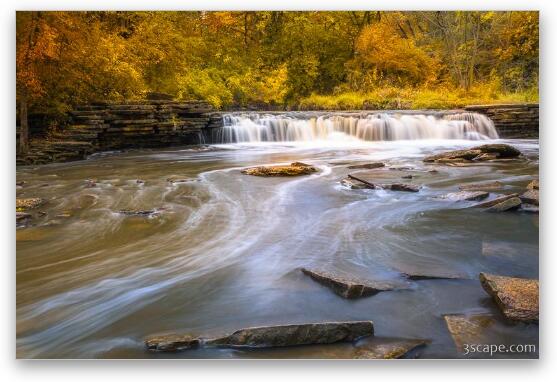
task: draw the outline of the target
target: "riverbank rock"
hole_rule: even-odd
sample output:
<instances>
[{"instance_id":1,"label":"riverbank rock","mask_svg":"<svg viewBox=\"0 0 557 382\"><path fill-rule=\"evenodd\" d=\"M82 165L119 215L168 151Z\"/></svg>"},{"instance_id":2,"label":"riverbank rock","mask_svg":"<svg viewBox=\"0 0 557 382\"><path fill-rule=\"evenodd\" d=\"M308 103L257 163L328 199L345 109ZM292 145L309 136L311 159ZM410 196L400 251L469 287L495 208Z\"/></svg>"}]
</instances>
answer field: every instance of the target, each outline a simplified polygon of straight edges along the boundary
<instances>
[{"instance_id":1,"label":"riverbank rock","mask_svg":"<svg viewBox=\"0 0 557 382\"><path fill-rule=\"evenodd\" d=\"M512 197L512 198L507 199L486 209L486 211L491 212L503 212L517 209L521 206L522 202L520 198L516 197Z\"/></svg>"},{"instance_id":2,"label":"riverbank rock","mask_svg":"<svg viewBox=\"0 0 557 382\"><path fill-rule=\"evenodd\" d=\"M363 337L374 335L374 327L372 321L350 321L348 322L330 322L320 323L298 324L248 328L239 330L227 336L206 341L206 345L230 347L253 347L258 348L291 346L315 344L325 344L339 342L351 342Z\"/></svg>"},{"instance_id":3,"label":"riverbank rock","mask_svg":"<svg viewBox=\"0 0 557 382\"><path fill-rule=\"evenodd\" d=\"M475 201L487 198L489 195L489 193L484 191L462 191L458 192L455 192L444 195L439 198L454 201Z\"/></svg>"},{"instance_id":4,"label":"riverbank rock","mask_svg":"<svg viewBox=\"0 0 557 382\"><path fill-rule=\"evenodd\" d=\"M396 289L396 286L385 282L379 282L362 279L348 275L342 274L338 272L333 272L317 269L311 269L301 268L302 272L310 277L317 282L329 288L338 295L344 298L350 299L371 296L383 291L387 291Z\"/></svg>"},{"instance_id":5,"label":"riverbank rock","mask_svg":"<svg viewBox=\"0 0 557 382\"><path fill-rule=\"evenodd\" d=\"M352 165L348 166L348 169L373 169L380 168L385 166L385 164L381 162L371 162L373 163L368 163L356 165Z\"/></svg>"},{"instance_id":6,"label":"riverbank rock","mask_svg":"<svg viewBox=\"0 0 557 382\"><path fill-rule=\"evenodd\" d=\"M399 359L404 358L412 351L420 347L426 346L429 342L428 340L416 339L392 339L394 340L377 343L372 343L360 346L355 349L352 359Z\"/></svg>"},{"instance_id":7,"label":"riverbank rock","mask_svg":"<svg viewBox=\"0 0 557 382\"><path fill-rule=\"evenodd\" d=\"M489 315L472 315L468 316L460 314L456 314L454 315L444 315L445 323L459 353L464 355L466 346L472 344L481 344L485 342L486 338L486 334L495 323L495 319Z\"/></svg>"},{"instance_id":8,"label":"riverbank rock","mask_svg":"<svg viewBox=\"0 0 557 382\"><path fill-rule=\"evenodd\" d=\"M299 162L294 162L289 165L285 166L264 166L249 168L240 171L244 174L250 175L267 177L272 176L293 176L306 175L319 171L316 167L303 163Z\"/></svg>"},{"instance_id":9,"label":"riverbank rock","mask_svg":"<svg viewBox=\"0 0 557 382\"><path fill-rule=\"evenodd\" d=\"M36 208L44 203L44 200L40 198L17 198L16 201L16 210L23 211L30 209Z\"/></svg>"},{"instance_id":10,"label":"riverbank rock","mask_svg":"<svg viewBox=\"0 0 557 382\"><path fill-rule=\"evenodd\" d=\"M527 322L538 322L539 316L539 284L538 280L501 276L484 273L480 273L479 278L483 289L491 296L506 318L513 320Z\"/></svg>"},{"instance_id":11,"label":"riverbank rock","mask_svg":"<svg viewBox=\"0 0 557 382\"><path fill-rule=\"evenodd\" d=\"M527 191L520 195L520 197L521 201L528 204L532 204L538 206L539 206L539 190L537 189L528 189Z\"/></svg>"},{"instance_id":12,"label":"riverbank rock","mask_svg":"<svg viewBox=\"0 0 557 382\"><path fill-rule=\"evenodd\" d=\"M145 339L145 344L146 348L150 351L161 352L175 352L188 349L195 348L199 346L200 342L199 338L196 338L189 335L173 334L168 334L166 335L158 335L149 337Z\"/></svg>"},{"instance_id":13,"label":"riverbank rock","mask_svg":"<svg viewBox=\"0 0 557 382\"><path fill-rule=\"evenodd\" d=\"M501 203L509 199L513 198L518 197L518 193L512 193L514 194L503 195L499 196L494 199L480 203L476 204L471 207L475 208L489 208Z\"/></svg>"},{"instance_id":14,"label":"riverbank rock","mask_svg":"<svg viewBox=\"0 0 557 382\"><path fill-rule=\"evenodd\" d=\"M503 188L504 186L501 182L497 181L493 181L495 182L480 183L463 185L459 186L459 189L463 191L488 191L497 190Z\"/></svg>"},{"instance_id":15,"label":"riverbank rock","mask_svg":"<svg viewBox=\"0 0 557 382\"><path fill-rule=\"evenodd\" d=\"M425 157L423 160L424 162L443 163L462 163L497 159L508 158L515 158L521 155L520 151L512 146L504 144L488 144L479 146L470 149L450 151Z\"/></svg>"}]
</instances>

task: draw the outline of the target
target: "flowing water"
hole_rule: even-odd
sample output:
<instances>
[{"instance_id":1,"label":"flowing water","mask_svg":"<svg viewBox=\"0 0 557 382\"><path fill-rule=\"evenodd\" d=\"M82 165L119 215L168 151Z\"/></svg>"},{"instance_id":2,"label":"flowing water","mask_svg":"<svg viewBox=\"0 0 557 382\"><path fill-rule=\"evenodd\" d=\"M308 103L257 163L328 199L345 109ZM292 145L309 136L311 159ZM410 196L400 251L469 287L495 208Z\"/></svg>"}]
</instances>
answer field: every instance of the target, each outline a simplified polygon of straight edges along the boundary
<instances>
[{"instance_id":1,"label":"flowing water","mask_svg":"<svg viewBox=\"0 0 557 382\"><path fill-rule=\"evenodd\" d=\"M503 192L519 192L538 175L538 140L499 140L490 120L470 113L458 116L393 115L308 117L236 114L225 117L226 126L218 137L222 143L202 148L177 148L96 155L86 161L17 168L17 180L27 182L17 190L18 197L40 197L48 200L28 226L17 228L17 356L27 358L287 358L342 357L348 345L311 346L264 350L198 349L175 354L149 353L143 349L143 338L151 334L177 331L209 336L249 326L347 320L373 320L377 337L427 338L432 341L420 353L423 358L460 358L443 319L443 314L491 314L496 320L481 338L492 343L538 344L538 325L506 324L476 278L479 272L538 278L538 215L521 212L494 214L467 208L474 202L453 202L436 198L468 183L498 180L506 185ZM327 267L374 279L402 281L400 270L460 273L468 278L460 280L429 280L410 282L408 290L387 292L356 300L345 300L303 275L299 267ZM462 167L423 164L424 155L493 141L510 143L526 154L524 159L483 163ZM346 189L338 182L351 171L346 165L379 161L387 163L377 177L422 185L419 193ZM242 167L295 161L310 163L320 168L315 175L290 178L260 178L241 174ZM118 211L159 209L149 216L128 216ZM502 357L533 357L537 354L503 354ZM415 177L410 180L400 178L409 174Z\"/></svg>"}]
</instances>

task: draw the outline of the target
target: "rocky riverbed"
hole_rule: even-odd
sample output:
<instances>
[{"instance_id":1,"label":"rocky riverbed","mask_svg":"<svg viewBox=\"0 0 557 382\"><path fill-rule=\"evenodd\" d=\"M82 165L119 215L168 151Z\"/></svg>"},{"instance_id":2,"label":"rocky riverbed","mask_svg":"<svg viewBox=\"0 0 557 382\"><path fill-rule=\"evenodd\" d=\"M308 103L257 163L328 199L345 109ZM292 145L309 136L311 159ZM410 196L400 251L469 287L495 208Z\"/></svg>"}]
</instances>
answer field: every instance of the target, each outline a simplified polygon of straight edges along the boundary
<instances>
[{"instance_id":1,"label":"rocky riverbed","mask_svg":"<svg viewBox=\"0 0 557 382\"><path fill-rule=\"evenodd\" d=\"M405 142L278 143L213 146L206 150L176 149L140 151L103 156L75 163L20 167L17 171L17 344L19 357L184 358L466 358L462 350L465 343L538 344L537 308L539 183L537 140L471 142L448 140ZM527 353L501 353L485 357L535 358L538 351Z\"/></svg>"}]
</instances>

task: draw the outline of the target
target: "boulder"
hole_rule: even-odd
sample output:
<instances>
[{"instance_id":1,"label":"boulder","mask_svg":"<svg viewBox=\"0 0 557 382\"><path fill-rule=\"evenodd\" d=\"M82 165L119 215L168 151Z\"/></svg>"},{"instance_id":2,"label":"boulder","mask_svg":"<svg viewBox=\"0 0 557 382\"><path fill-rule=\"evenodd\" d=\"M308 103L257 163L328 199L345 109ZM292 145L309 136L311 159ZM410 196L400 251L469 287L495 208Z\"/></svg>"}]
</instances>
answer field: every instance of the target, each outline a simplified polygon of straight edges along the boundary
<instances>
[{"instance_id":1,"label":"boulder","mask_svg":"<svg viewBox=\"0 0 557 382\"><path fill-rule=\"evenodd\" d=\"M356 347L351 358L354 359L397 359L404 358L412 351L417 348L427 345L430 341L419 339L395 339L397 340L385 341L377 343L366 344L361 346Z\"/></svg>"},{"instance_id":2,"label":"boulder","mask_svg":"<svg viewBox=\"0 0 557 382\"><path fill-rule=\"evenodd\" d=\"M513 197L494 205L493 206L488 208L486 211L491 212L503 212L512 210L517 209L520 207L522 202L520 198L516 197Z\"/></svg>"},{"instance_id":3,"label":"boulder","mask_svg":"<svg viewBox=\"0 0 557 382\"><path fill-rule=\"evenodd\" d=\"M506 318L513 320L527 322L538 322L539 316L539 284L538 280L501 276L484 273L480 273L479 278L483 288L493 299Z\"/></svg>"},{"instance_id":4,"label":"boulder","mask_svg":"<svg viewBox=\"0 0 557 382\"><path fill-rule=\"evenodd\" d=\"M294 162L289 165L285 166L264 166L249 168L242 170L243 174L268 177L269 176L293 176L306 175L319 171L316 167L303 163L299 162Z\"/></svg>"},{"instance_id":5,"label":"boulder","mask_svg":"<svg viewBox=\"0 0 557 382\"><path fill-rule=\"evenodd\" d=\"M361 279L359 278L348 275L316 269L311 269L302 268L301 271L317 282L329 288L339 296L349 299L371 296L383 291L393 290L397 287L388 283Z\"/></svg>"},{"instance_id":6,"label":"boulder","mask_svg":"<svg viewBox=\"0 0 557 382\"><path fill-rule=\"evenodd\" d=\"M487 144L464 150L458 150L450 151L425 157L423 160L424 162L445 163L458 163L470 161L479 161L506 158L514 158L520 156L521 152L517 149L509 145L503 144Z\"/></svg>"},{"instance_id":7,"label":"boulder","mask_svg":"<svg viewBox=\"0 0 557 382\"><path fill-rule=\"evenodd\" d=\"M441 199L445 199L453 201L475 201L487 198L489 195L489 193L484 191L462 191L458 192L455 192L447 194L441 197Z\"/></svg>"},{"instance_id":8,"label":"boulder","mask_svg":"<svg viewBox=\"0 0 557 382\"><path fill-rule=\"evenodd\" d=\"M535 179L528 184L527 189L535 190L539 190L539 180L537 179Z\"/></svg>"},{"instance_id":9,"label":"boulder","mask_svg":"<svg viewBox=\"0 0 557 382\"><path fill-rule=\"evenodd\" d=\"M200 343L200 339L193 337L189 335L177 334L168 334L164 335L158 335L149 337L145 339L145 345L149 351L164 352L174 352L198 347Z\"/></svg>"},{"instance_id":10,"label":"boulder","mask_svg":"<svg viewBox=\"0 0 557 382\"><path fill-rule=\"evenodd\" d=\"M465 191L477 191L492 190L496 190L500 189L504 186L501 182L497 181L492 182L480 183L463 185L459 186L459 189Z\"/></svg>"},{"instance_id":11,"label":"boulder","mask_svg":"<svg viewBox=\"0 0 557 382\"><path fill-rule=\"evenodd\" d=\"M460 314L453 315L444 315L445 322L457 349L459 353L463 354L465 351L466 344L483 344L486 340L486 335L491 327L495 324L495 319L489 315L472 315L468 316Z\"/></svg>"},{"instance_id":12,"label":"boulder","mask_svg":"<svg viewBox=\"0 0 557 382\"><path fill-rule=\"evenodd\" d=\"M501 203L509 199L513 198L518 197L518 193L512 193L514 194L503 195L499 196L494 199L484 202L473 205L472 207L477 208L489 208Z\"/></svg>"},{"instance_id":13,"label":"boulder","mask_svg":"<svg viewBox=\"0 0 557 382\"><path fill-rule=\"evenodd\" d=\"M291 346L315 344L325 344L339 342L351 342L363 337L372 336L374 333L373 321L349 321L347 322L332 322L256 327L242 329L224 337L208 340L204 343L208 345L230 347L253 347L258 348Z\"/></svg>"},{"instance_id":14,"label":"boulder","mask_svg":"<svg viewBox=\"0 0 557 382\"><path fill-rule=\"evenodd\" d=\"M371 169L380 168L385 166L385 164L381 162L371 162L373 163L368 163L356 165L352 165L348 166L348 169Z\"/></svg>"},{"instance_id":15,"label":"boulder","mask_svg":"<svg viewBox=\"0 0 557 382\"><path fill-rule=\"evenodd\" d=\"M22 211L35 208L43 204L44 200L40 198L17 198L16 201L16 209Z\"/></svg>"},{"instance_id":16,"label":"boulder","mask_svg":"<svg viewBox=\"0 0 557 382\"><path fill-rule=\"evenodd\" d=\"M538 206L539 206L539 190L537 189L529 189L521 195L520 196L521 201L528 204L532 204Z\"/></svg>"}]
</instances>

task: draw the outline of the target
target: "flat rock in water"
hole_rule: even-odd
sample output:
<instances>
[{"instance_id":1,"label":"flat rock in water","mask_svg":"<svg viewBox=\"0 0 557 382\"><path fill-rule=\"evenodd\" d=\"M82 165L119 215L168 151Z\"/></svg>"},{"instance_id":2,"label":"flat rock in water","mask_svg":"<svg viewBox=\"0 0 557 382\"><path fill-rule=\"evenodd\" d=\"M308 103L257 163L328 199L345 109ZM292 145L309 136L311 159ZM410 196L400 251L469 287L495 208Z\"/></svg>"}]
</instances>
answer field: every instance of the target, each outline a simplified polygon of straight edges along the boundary
<instances>
[{"instance_id":1,"label":"flat rock in water","mask_svg":"<svg viewBox=\"0 0 557 382\"><path fill-rule=\"evenodd\" d=\"M520 207L520 211L531 213L535 213L535 214L539 213L539 207L536 205L534 205L526 203L522 203Z\"/></svg>"},{"instance_id":2,"label":"flat rock in water","mask_svg":"<svg viewBox=\"0 0 557 382\"><path fill-rule=\"evenodd\" d=\"M365 345L356 347L353 354L352 359L398 359L403 358L416 348L427 345L430 341L419 339L397 339L393 340L376 343L366 344Z\"/></svg>"},{"instance_id":3,"label":"flat rock in water","mask_svg":"<svg viewBox=\"0 0 557 382\"><path fill-rule=\"evenodd\" d=\"M316 167L303 163L299 162L294 162L289 165L285 166L264 166L249 168L245 169L241 171L243 174L268 177L269 176L293 176L306 175L319 171Z\"/></svg>"},{"instance_id":4,"label":"flat rock in water","mask_svg":"<svg viewBox=\"0 0 557 382\"><path fill-rule=\"evenodd\" d=\"M168 334L164 335L152 336L145 339L145 345L149 351L168 352L175 352L192 348L198 347L200 343L199 338L196 338L189 335L175 334Z\"/></svg>"},{"instance_id":5,"label":"flat rock in water","mask_svg":"<svg viewBox=\"0 0 557 382\"><path fill-rule=\"evenodd\" d=\"M152 216L160 214L161 212L165 210L161 208L160 209L140 210L119 210L118 213L123 215L130 216Z\"/></svg>"},{"instance_id":6,"label":"flat rock in water","mask_svg":"<svg viewBox=\"0 0 557 382\"><path fill-rule=\"evenodd\" d=\"M374 327L372 321L349 321L347 322L332 322L286 325L248 328L239 330L227 336L206 341L207 345L231 347L253 347L258 348L291 346L315 344L325 344L339 342L351 342L363 337L374 335Z\"/></svg>"},{"instance_id":7,"label":"flat rock in water","mask_svg":"<svg viewBox=\"0 0 557 382\"><path fill-rule=\"evenodd\" d=\"M518 197L518 196L517 192L512 194L499 196L494 199L480 203L476 204L471 207L475 208L489 208L501 203L509 199L513 198Z\"/></svg>"},{"instance_id":8,"label":"flat rock in water","mask_svg":"<svg viewBox=\"0 0 557 382\"><path fill-rule=\"evenodd\" d=\"M340 184L351 189L370 189L371 187L363 183L353 180L349 178L345 178L340 181Z\"/></svg>"},{"instance_id":9,"label":"flat rock in water","mask_svg":"<svg viewBox=\"0 0 557 382\"><path fill-rule=\"evenodd\" d=\"M494 325L495 319L489 315L473 315L469 316L458 314L454 315L445 315L444 318L448 329L459 353L464 353L466 345L475 344L481 344L484 342L486 335L485 335L489 328Z\"/></svg>"},{"instance_id":10,"label":"flat rock in water","mask_svg":"<svg viewBox=\"0 0 557 382\"><path fill-rule=\"evenodd\" d=\"M374 162L372 163L368 163L356 165L352 165L348 166L348 169L371 169L380 168L385 166L385 164L381 162Z\"/></svg>"},{"instance_id":11,"label":"flat rock in water","mask_svg":"<svg viewBox=\"0 0 557 382\"><path fill-rule=\"evenodd\" d=\"M39 198L17 198L16 201L16 209L26 210L27 209L32 209L37 207L44 203L43 199Z\"/></svg>"},{"instance_id":12,"label":"flat rock in water","mask_svg":"<svg viewBox=\"0 0 557 382\"><path fill-rule=\"evenodd\" d=\"M538 322L539 316L539 284L538 280L501 276L484 273L480 273L479 277L481 284L484 289L494 300L506 318L512 320L527 322Z\"/></svg>"},{"instance_id":13,"label":"flat rock in water","mask_svg":"<svg viewBox=\"0 0 557 382\"><path fill-rule=\"evenodd\" d=\"M521 195L520 196L520 200L521 198L522 202L539 206L539 190L537 189L529 189Z\"/></svg>"},{"instance_id":14,"label":"flat rock in water","mask_svg":"<svg viewBox=\"0 0 557 382\"><path fill-rule=\"evenodd\" d=\"M489 193L484 191L462 191L458 192L455 192L447 194L441 197L441 199L445 199L453 201L475 201L487 198L489 195Z\"/></svg>"},{"instance_id":15,"label":"flat rock in water","mask_svg":"<svg viewBox=\"0 0 557 382\"><path fill-rule=\"evenodd\" d=\"M459 186L459 189L465 191L475 191L492 190L496 190L500 189L504 186L501 182L497 181L493 181L495 182L481 183L463 185Z\"/></svg>"},{"instance_id":16,"label":"flat rock in water","mask_svg":"<svg viewBox=\"0 0 557 382\"><path fill-rule=\"evenodd\" d=\"M455 273L449 271L439 270L428 271L405 269L397 269L401 274L408 279L413 280L443 279L465 279L469 278L466 275Z\"/></svg>"},{"instance_id":17,"label":"flat rock in water","mask_svg":"<svg viewBox=\"0 0 557 382\"><path fill-rule=\"evenodd\" d=\"M339 296L349 299L364 297L374 295L380 292L396 289L395 285L384 282L379 282L368 280L364 280L359 278L346 275L335 272L330 272L322 270L301 268L301 271L312 278L312 279L334 291Z\"/></svg>"},{"instance_id":18,"label":"flat rock in water","mask_svg":"<svg viewBox=\"0 0 557 382\"><path fill-rule=\"evenodd\" d=\"M535 179L528 184L527 189L530 189L539 190L539 180L537 179Z\"/></svg>"},{"instance_id":19,"label":"flat rock in water","mask_svg":"<svg viewBox=\"0 0 557 382\"><path fill-rule=\"evenodd\" d=\"M456 163L470 161L479 161L506 158L514 158L520 156L521 152L517 149L509 145L503 144L488 144L479 146L470 149L450 151L425 157L423 160L424 162L447 163Z\"/></svg>"},{"instance_id":20,"label":"flat rock in water","mask_svg":"<svg viewBox=\"0 0 557 382\"><path fill-rule=\"evenodd\" d=\"M522 202L520 198L516 197L513 197L494 205L493 206L488 208L486 211L491 212L503 212L512 210L517 209L520 207Z\"/></svg>"},{"instance_id":21,"label":"flat rock in water","mask_svg":"<svg viewBox=\"0 0 557 382\"><path fill-rule=\"evenodd\" d=\"M380 187L385 189L389 189L393 191L398 191L415 192L419 192L420 187L417 185L402 183L393 183L391 184L386 184L380 185Z\"/></svg>"}]
</instances>

